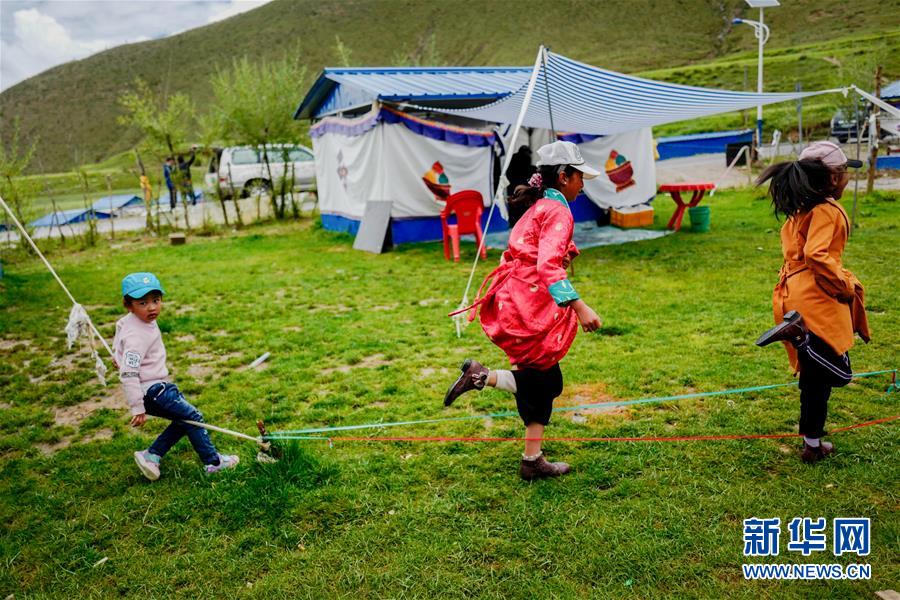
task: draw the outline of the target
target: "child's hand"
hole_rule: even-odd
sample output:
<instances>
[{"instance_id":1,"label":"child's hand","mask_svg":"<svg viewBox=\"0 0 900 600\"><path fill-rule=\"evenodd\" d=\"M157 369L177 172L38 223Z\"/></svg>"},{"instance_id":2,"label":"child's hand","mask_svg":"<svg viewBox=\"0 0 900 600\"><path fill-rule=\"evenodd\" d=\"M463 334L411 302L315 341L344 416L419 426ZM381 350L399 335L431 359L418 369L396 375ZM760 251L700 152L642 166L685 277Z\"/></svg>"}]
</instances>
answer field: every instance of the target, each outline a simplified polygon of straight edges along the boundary
<instances>
[{"instance_id":1,"label":"child's hand","mask_svg":"<svg viewBox=\"0 0 900 600\"><path fill-rule=\"evenodd\" d=\"M130 423L132 427L139 427L143 426L146 421L146 413L141 413L132 417Z\"/></svg>"},{"instance_id":2,"label":"child's hand","mask_svg":"<svg viewBox=\"0 0 900 600\"><path fill-rule=\"evenodd\" d=\"M602 326L602 321L595 311L580 299L573 301L572 304L580 323L585 332L594 332Z\"/></svg>"}]
</instances>

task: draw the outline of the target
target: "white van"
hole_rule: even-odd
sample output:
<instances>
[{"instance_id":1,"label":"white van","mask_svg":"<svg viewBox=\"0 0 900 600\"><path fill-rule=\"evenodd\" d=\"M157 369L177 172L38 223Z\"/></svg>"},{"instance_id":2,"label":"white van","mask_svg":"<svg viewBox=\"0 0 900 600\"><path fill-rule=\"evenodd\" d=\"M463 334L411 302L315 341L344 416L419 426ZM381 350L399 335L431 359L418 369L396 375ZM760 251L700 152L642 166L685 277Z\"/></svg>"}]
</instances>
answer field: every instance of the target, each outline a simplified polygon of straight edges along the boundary
<instances>
[{"instance_id":1,"label":"white van","mask_svg":"<svg viewBox=\"0 0 900 600\"><path fill-rule=\"evenodd\" d=\"M224 148L216 152L220 155L217 162L211 161L205 179L206 187L214 194L217 178L223 194L227 197L253 195L279 189L281 178L285 177L289 180L293 177L295 190L316 190L315 167L313 151L304 146L276 144L266 146L271 173L266 167L263 157L262 147L241 146ZM218 162L218 172L213 169Z\"/></svg>"}]
</instances>

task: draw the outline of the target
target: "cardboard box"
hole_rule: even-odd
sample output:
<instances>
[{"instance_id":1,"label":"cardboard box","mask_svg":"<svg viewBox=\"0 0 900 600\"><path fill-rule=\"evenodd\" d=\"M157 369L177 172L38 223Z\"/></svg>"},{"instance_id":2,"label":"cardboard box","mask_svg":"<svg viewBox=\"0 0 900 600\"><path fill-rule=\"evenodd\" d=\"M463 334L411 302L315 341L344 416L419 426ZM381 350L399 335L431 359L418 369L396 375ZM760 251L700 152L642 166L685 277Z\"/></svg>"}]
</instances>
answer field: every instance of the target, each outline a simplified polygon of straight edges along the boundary
<instances>
[{"instance_id":1,"label":"cardboard box","mask_svg":"<svg viewBox=\"0 0 900 600\"><path fill-rule=\"evenodd\" d=\"M611 209L610 220L612 225L622 228L631 228L649 226L653 224L654 211L652 207L645 204L636 206Z\"/></svg>"}]
</instances>

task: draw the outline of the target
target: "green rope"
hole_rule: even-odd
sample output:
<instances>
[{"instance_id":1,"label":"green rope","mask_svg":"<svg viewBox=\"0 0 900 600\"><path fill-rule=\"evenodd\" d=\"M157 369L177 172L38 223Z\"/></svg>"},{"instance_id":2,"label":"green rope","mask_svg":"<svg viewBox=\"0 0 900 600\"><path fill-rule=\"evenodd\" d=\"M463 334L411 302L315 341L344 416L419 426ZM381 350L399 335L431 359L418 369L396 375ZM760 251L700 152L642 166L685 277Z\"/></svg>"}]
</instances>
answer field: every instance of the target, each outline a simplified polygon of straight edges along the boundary
<instances>
[{"instance_id":1,"label":"green rope","mask_svg":"<svg viewBox=\"0 0 900 600\"><path fill-rule=\"evenodd\" d=\"M275 431L269 434L265 439L323 439L317 436L301 437L293 437L308 434L378 428L383 428L414 425L509 417L518 415L517 411L505 411L489 414L406 421L337 426ZM589 409L600 407L626 406L651 403L734 394L740 394L799 385L796 382L738 388L718 391L654 397L632 400L584 404L575 406L554 407L553 412L562 412ZM869 377L890 373L894 375L894 379L888 388L885 396L895 390L900 390L896 382L897 369L883 370L854 374L853 379Z\"/></svg>"}]
</instances>

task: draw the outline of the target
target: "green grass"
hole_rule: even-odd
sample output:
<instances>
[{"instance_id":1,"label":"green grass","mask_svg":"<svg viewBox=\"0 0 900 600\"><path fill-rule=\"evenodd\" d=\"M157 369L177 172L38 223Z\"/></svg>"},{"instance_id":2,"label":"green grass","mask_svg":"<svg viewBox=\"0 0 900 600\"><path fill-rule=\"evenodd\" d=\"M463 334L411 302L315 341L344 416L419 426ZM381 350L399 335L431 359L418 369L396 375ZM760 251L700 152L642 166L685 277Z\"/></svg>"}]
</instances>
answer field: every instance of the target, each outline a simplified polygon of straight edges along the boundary
<instances>
[{"instance_id":1,"label":"green grass","mask_svg":"<svg viewBox=\"0 0 900 600\"><path fill-rule=\"evenodd\" d=\"M67 364L63 331L68 302L37 260L6 253L0 291L0 524L0 594L21 597L325 597L868 598L898 582L898 427L883 425L834 435L838 454L814 468L799 463L795 440L664 443L547 443L545 452L574 466L564 479L526 484L515 476L521 444L403 443L301 442L276 466L255 465L252 446L215 434L220 450L239 453L243 463L233 472L205 478L189 445L182 441L163 462L164 477L154 484L141 479L130 453L147 445L164 424L152 419L142 432L129 430L124 409L105 408L66 428L54 425L54 411L105 397L82 350ZM117 293L122 274L143 268L157 272L169 293L160 322L176 381L211 423L250 432L257 417L274 429L467 415L512 409L512 398L495 390L462 398L451 410L439 405L461 359L472 355L495 367L506 362L474 324L458 340L445 313L458 303L469 265L443 262L439 244L406 246L379 256L351 250L351 239L304 223L249 227L243 234L191 240L181 248L138 237L82 252L51 251L50 259L109 339L122 311ZM758 349L751 341L771 323L770 295L780 263L776 221L758 193L737 190L712 197L712 230L707 234L680 233L652 241L585 250L576 262L575 286L605 320L600 335L580 334L562 365L567 391L558 404L706 391L791 380L780 348ZM753 517L871 517L872 555L863 559L786 552L786 528L777 562L870 562L872 581L752 583L742 580L742 519ZM654 436L793 432L797 421L797 391L789 388L751 394L639 406L576 424L564 413L553 416L549 436ZM880 193L860 200L860 226L848 244L844 262L866 285L874 341L851 350L857 372L900 365L900 300L895 293L900 207L897 195ZM828 424L831 429L897 413L897 395L882 397L887 378L858 381L832 395ZM521 423L513 418L394 429L408 435L522 435ZM657 227L668 221L673 204L662 196L655 201ZM35 447L67 438L74 444L47 456ZM262 371L241 368L266 350L273 354ZM81 443L82 438L105 431L112 439ZM478 273L487 273L499 256L493 251Z\"/></svg>"},{"instance_id":2,"label":"green grass","mask_svg":"<svg viewBox=\"0 0 900 600\"><path fill-rule=\"evenodd\" d=\"M212 96L210 75L246 54L252 61L298 55L307 67L307 79L295 83L298 104L323 66L341 66L336 49L336 36L350 51L350 64L361 66L440 62L455 65L530 65L541 42L563 55L621 72L641 74L679 83L736 89L743 88L745 66L749 88L756 88L756 41L749 26L731 26L732 17L759 18L742 0L665 2L638 0L628 3L591 0L561 0L554 14L541 0L453 0L443 3L401 0L277 0L255 10L167 38L117 47L81 60L60 65L0 93L0 139L11 140L14 119L21 118L22 140L40 140L32 172L50 172L101 161L132 148L138 141L137 131L116 124L121 111L115 100L141 76L157 94L184 92L196 102L200 113L205 113ZM863 74L853 72L862 59L880 57L887 82L900 76L899 11L897 4L875 0L795 0L765 13L773 34L766 48L766 90L792 90L799 80L807 90L854 82L870 88L873 72L867 66ZM692 133L720 126L732 127L737 116L726 122L702 120L687 129ZM809 116L827 120L831 108ZM680 130L664 130L664 136Z\"/></svg>"}]
</instances>

